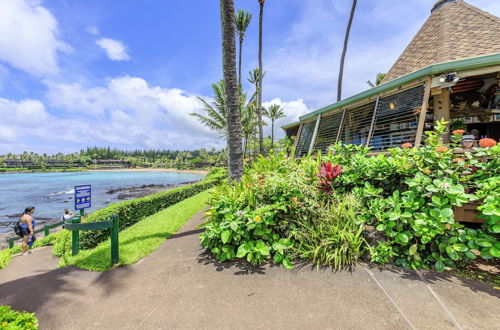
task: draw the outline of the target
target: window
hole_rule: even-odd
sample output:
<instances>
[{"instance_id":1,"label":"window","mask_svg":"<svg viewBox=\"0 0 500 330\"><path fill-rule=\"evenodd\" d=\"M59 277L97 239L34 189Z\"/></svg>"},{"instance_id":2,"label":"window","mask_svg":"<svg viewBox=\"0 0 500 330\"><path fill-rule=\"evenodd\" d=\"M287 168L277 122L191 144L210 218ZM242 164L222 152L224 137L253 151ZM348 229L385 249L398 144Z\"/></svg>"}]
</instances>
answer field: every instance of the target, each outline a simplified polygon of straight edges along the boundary
<instances>
[{"instance_id":1,"label":"window","mask_svg":"<svg viewBox=\"0 0 500 330\"><path fill-rule=\"evenodd\" d=\"M423 85L383 98L381 98L378 107L371 140L370 145L374 151L379 151L386 150L390 148L398 147L407 142L414 144L416 136L419 117L422 105L425 88Z\"/></svg>"},{"instance_id":2,"label":"window","mask_svg":"<svg viewBox=\"0 0 500 330\"><path fill-rule=\"evenodd\" d=\"M341 122L342 121L343 111L337 112L337 113L325 115L321 117L320 124L317 136L314 147L314 150L320 150L322 154L326 153L328 147L336 142L337 137Z\"/></svg>"},{"instance_id":3,"label":"window","mask_svg":"<svg viewBox=\"0 0 500 330\"><path fill-rule=\"evenodd\" d=\"M373 113L375 106L375 102L347 110L341 135L340 139L344 145L351 144L359 145L366 144L371 124L373 117Z\"/></svg>"},{"instance_id":4,"label":"window","mask_svg":"<svg viewBox=\"0 0 500 330\"><path fill-rule=\"evenodd\" d=\"M311 141L314 131L317 119L306 123L302 124L303 125L297 145L295 156L300 158L301 157L308 154Z\"/></svg>"}]
</instances>

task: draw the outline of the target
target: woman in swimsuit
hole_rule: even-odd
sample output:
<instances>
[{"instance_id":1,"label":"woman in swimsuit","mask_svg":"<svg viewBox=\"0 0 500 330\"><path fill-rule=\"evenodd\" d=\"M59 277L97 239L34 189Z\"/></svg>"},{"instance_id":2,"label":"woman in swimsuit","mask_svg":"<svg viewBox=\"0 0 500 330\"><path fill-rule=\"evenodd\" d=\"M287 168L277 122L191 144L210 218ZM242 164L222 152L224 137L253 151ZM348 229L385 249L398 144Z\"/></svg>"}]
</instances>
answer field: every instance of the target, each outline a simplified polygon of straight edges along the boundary
<instances>
[{"instance_id":1,"label":"woman in swimsuit","mask_svg":"<svg viewBox=\"0 0 500 330\"><path fill-rule=\"evenodd\" d=\"M22 238L21 249L22 247L22 255L26 255L28 252L28 245L30 237L32 237L34 233L34 229L35 222L32 216L35 210L35 207L27 207L24 212L20 220L21 224L21 229L23 237Z\"/></svg>"}]
</instances>

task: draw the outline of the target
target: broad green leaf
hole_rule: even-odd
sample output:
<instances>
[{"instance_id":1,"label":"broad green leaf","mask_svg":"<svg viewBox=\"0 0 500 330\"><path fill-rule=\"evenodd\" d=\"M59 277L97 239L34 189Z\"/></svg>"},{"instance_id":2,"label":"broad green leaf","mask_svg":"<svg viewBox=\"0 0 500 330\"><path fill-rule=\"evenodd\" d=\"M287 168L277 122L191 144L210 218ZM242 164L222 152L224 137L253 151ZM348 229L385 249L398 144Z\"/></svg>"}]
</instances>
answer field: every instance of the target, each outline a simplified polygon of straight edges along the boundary
<instances>
[{"instance_id":1,"label":"broad green leaf","mask_svg":"<svg viewBox=\"0 0 500 330\"><path fill-rule=\"evenodd\" d=\"M376 229L379 231L384 231L386 229L386 225L382 224L378 224L380 225L377 225Z\"/></svg>"},{"instance_id":2,"label":"broad green leaf","mask_svg":"<svg viewBox=\"0 0 500 330\"><path fill-rule=\"evenodd\" d=\"M460 244L455 244L453 245L453 249L460 252L464 252L468 250L467 246L463 244L459 243Z\"/></svg>"},{"instance_id":3,"label":"broad green leaf","mask_svg":"<svg viewBox=\"0 0 500 330\"><path fill-rule=\"evenodd\" d=\"M500 250L495 248L496 247L491 247L489 251L491 255L492 256L496 258L499 258L500 256Z\"/></svg>"},{"instance_id":4,"label":"broad green leaf","mask_svg":"<svg viewBox=\"0 0 500 330\"><path fill-rule=\"evenodd\" d=\"M405 234L403 233L399 233L395 238L395 239L398 244L405 245L409 242L409 237Z\"/></svg>"},{"instance_id":5,"label":"broad green leaf","mask_svg":"<svg viewBox=\"0 0 500 330\"><path fill-rule=\"evenodd\" d=\"M249 251L247 249L246 244L242 244L238 249L236 256L237 258L241 258L245 257L245 256Z\"/></svg>"},{"instance_id":6,"label":"broad green leaf","mask_svg":"<svg viewBox=\"0 0 500 330\"><path fill-rule=\"evenodd\" d=\"M224 243L222 244L226 244L229 240L231 232L228 230L226 230L221 233L221 241Z\"/></svg>"},{"instance_id":7,"label":"broad green leaf","mask_svg":"<svg viewBox=\"0 0 500 330\"><path fill-rule=\"evenodd\" d=\"M435 269L440 272L444 271L445 266L443 262L441 260L437 260L439 261L436 261L435 265Z\"/></svg>"},{"instance_id":8,"label":"broad green leaf","mask_svg":"<svg viewBox=\"0 0 500 330\"><path fill-rule=\"evenodd\" d=\"M288 258L284 258L286 259L283 259L283 266L288 269L293 269L293 266Z\"/></svg>"},{"instance_id":9,"label":"broad green leaf","mask_svg":"<svg viewBox=\"0 0 500 330\"><path fill-rule=\"evenodd\" d=\"M274 260L276 264L280 264L283 260L283 256L279 253L276 253L273 258L273 260Z\"/></svg>"},{"instance_id":10,"label":"broad green leaf","mask_svg":"<svg viewBox=\"0 0 500 330\"><path fill-rule=\"evenodd\" d=\"M412 244L414 245L410 246L409 251L409 255L413 256L414 255L416 254L418 246L417 244Z\"/></svg>"},{"instance_id":11,"label":"broad green leaf","mask_svg":"<svg viewBox=\"0 0 500 330\"><path fill-rule=\"evenodd\" d=\"M459 255L458 254L452 247L448 246L446 247L446 251L449 257L453 260L457 260L459 259Z\"/></svg>"},{"instance_id":12,"label":"broad green leaf","mask_svg":"<svg viewBox=\"0 0 500 330\"><path fill-rule=\"evenodd\" d=\"M475 259L478 257L475 254L470 251L466 251L465 254L465 256L469 258L470 259Z\"/></svg>"},{"instance_id":13,"label":"broad green leaf","mask_svg":"<svg viewBox=\"0 0 500 330\"><path fill-rule=\"evenodd\" d=\"M480 239L476 239L475 242L478 245L482 247L491 247L492 245L489 241L483 238L478 238Z\"/></svg>"},{"instance_id":14,"label":"broad green leaf","mask_svg":"<svg viewBox=\"0 0 500 330\"><path fill-rule=\"evenodd\" d=\"M493 225L491 228L492 232L496 234L500 233L500 225Z\"/></svg>"},{"instance_id":15,"label":"broad green leaf","mask_svg":"<svg viewBox=\"0 0 500 330\"><path fill-rule=\"evenodd\" d=\"M450 208L446 208L441 210L441 215L445 217L449 218L453 217L453 210Z\"/></svg>"}]
</instances>

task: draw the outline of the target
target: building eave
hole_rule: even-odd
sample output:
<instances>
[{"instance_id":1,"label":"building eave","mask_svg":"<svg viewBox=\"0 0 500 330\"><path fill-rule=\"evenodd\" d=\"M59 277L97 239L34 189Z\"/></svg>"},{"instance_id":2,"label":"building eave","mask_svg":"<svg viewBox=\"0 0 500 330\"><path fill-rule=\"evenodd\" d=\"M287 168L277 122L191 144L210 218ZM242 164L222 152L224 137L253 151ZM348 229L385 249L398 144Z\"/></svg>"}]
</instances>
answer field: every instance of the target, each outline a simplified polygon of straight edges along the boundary
<instances>
[{"instance_id":1,"label":"building eave","mask_svg":"<svg viewBox=\"0 0 500 330\"><path fill-rule=\"evenodd\" d=\"M299 119L301 122L315 117L321 114L345 107L349 105L370 97L378 95L382 93L404 85L425 77L448 72L472 69L490 66L499 65L500 63L500 53L453 61L436 64L434 64L406 75L383 84L343 100L300 117ZM282 128L294 126L298 123L288 124Z\"/></svg>"}]
</instances>

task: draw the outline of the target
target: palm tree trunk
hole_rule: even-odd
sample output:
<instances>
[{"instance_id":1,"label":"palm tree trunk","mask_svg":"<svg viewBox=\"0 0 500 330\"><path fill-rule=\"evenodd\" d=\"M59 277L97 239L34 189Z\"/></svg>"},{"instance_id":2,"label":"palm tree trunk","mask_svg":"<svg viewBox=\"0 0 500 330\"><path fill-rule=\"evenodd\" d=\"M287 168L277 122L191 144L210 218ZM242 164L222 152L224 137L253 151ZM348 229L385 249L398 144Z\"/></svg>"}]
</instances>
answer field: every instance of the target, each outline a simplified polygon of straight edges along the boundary
<instances>
[{"instance_id":1,"label":"palm tree trunk","mask_svg":"<svg viewBox=\"0 0 500 330\"><path fill-rule=\"evenodd\" d=\"M223 72L225 85L227 112L226 116L227 120L228 138L227 136L228 155L229 179L239 181L244 173L243 160L241 127L239 107L236 65L235 25L234 20L234 0L220 0L222 31Z\"/></svg>"},{"instance_id":2,"label":"palm tree trunk","mask_svg":"<svg viewBox=\"0 0 500 330\"><path fill-rule=\"evenodd\" d=\"M357 0L353 0L353 3L347 28L346 32L345 37L342 55L341 58L339 74L338 85L337 97L337 101L340 101L342 98L342 84L344 67L345 57L346 55L349 38L351 26L353 21L355 11L357 3Z\"/></svg>"},{"instance_id":3,"label":"palm tree trunk","mask_svg":"<svg viewBox=\"0 0 500 330\"><path fill-rule=\"evenodd\" d=\"M244 140L243 158L245 159L246 157L247 150L248 140L248 136L245 135Z\"/></svg>"},{"instance_id":4,"label":"palm tree trunk","mask_svg":"<svg viewBox=\"0 0 500 330\"><path fill-rule=\"evenodd\" d=\"M262 59L262 26L263 16L264 0L259 0L260 7L259 18L259 48L258 52L259 68L259 81L258 100L257 113L258 117L259 133L259 151L262 155L264 152L263 134L262 111L262 80L263 76Z\"/></svg>"},{"instance_id":5,"label":"palm tree trunk","mask_svg":"<svg viewBox=\"0 0 500 330\"><path fill-rule=\"evenodd\" d=\"M238 74L238 86L241 87L241 74L242 56L242 46L243 40L240 35L239 40L239 57Z\"/></svg>"},{"instance_id":6,"label":"palm tree trunk","mask_svg":"<svg viewBox=\"0 0 500 330\"><path fill-rule=\"evenodd\" d=\"M271 141L271 149L273 149L274 141L274 119L270 120L272 121L272 129L271 136L272 140Z\"/></svg>"}]
</instances>

